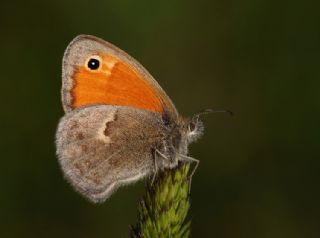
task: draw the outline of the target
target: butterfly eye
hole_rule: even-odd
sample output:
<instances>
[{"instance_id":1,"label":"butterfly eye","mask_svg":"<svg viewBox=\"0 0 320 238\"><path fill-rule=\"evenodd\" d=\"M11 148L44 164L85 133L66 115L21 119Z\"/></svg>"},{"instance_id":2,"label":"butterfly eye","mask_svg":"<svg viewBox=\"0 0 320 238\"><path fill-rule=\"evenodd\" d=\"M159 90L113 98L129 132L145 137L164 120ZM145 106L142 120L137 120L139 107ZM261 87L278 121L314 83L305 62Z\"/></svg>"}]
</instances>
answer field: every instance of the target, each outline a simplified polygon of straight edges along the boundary
<instances>
[{"instance_id":1,"label":"butterfly eye","mask_svg":"<svg viewBox=\"0 0 320 238\"><path fill-rule=\"evenodd\" d=\"M194 122L190 122L189 125L189 129L191 132L195 130L196 128L196 126Z\"/></svg>"},{"instance_id":2,"label":"butterfly eye","mask_svg":"<svg viewBox=\"0 0 320 238\"><path fill-rule=\"evenodd\" d=\"M100 57L96 56L91 56L93 57L90 57L87 61L86 65L88 69L93 70L98 70L100 67L101 61Z\"/></svg>"}]
</instances>

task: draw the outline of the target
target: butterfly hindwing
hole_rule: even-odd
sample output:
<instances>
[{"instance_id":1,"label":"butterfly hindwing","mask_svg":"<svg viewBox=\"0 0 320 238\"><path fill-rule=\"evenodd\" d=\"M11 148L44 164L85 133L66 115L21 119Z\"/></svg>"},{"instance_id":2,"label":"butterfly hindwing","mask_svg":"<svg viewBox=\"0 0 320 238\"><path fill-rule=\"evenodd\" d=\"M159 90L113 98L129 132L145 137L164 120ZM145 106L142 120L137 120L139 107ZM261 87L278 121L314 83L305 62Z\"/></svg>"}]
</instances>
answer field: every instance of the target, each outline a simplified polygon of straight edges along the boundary
<instances>
[{"instance_id":1,"label":"butterfly hindwing","mask_svg":"<svg viewBox=\"0 0 320 238\"><path fill-rule=\"evenodd\" d=\"M69 112L61 120L58 127L56 140L57 148L57 152L61 166L67 180L81 193L94 202L100 202L105 200L118 187L123 184L133 182L145 176L153 171L154 167L154 160L150 149L158 147L157 143L164 137L165 130L162 125L162 120L158 113L155 113L144 110L121 106L98 105L96 106L90 106Z\"/></svg>"}]
</instances>

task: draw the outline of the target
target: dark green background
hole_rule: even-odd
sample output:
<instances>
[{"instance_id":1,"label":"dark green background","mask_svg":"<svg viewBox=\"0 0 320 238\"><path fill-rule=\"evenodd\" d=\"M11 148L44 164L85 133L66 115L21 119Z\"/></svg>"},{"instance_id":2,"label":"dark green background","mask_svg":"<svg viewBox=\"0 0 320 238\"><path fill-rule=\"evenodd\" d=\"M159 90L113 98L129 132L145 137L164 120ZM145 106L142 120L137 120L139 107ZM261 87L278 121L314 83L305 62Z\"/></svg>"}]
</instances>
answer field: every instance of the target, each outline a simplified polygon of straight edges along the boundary
<instances>
[{"instance_id":1,"label":"dark green background","mask_svg":"<svg viewBox=\"0 0 320 238\"><path fill-rule=\"evenodd\" d=\"M63 114L60 101L61 73L61 61L64 50L71 39L79 34L92 34L108 40L128 52L141 62L155 77L175 103L181 114L189 115L205 108L228 108L235 112L234 118L220 113L205 117L206 130L203 138L191 147L191 155L202 161L193 179L191 219L193 237L237 237L273 238L320 237L320 197L319 188L320 176L319 131L320 77L320 24L319 5L306 1L277 1L273 0L217 1L140 1L108 0L30 1L1 1L0 30L1 56L0 60L1 74L1 118L0 237L85 237L100 238L127 237L130 224L135 224L137 204L144 191L144 182L120 189L103 205L93 205L76 193L63 179L55 154L54 136L58 120Z\"/></svg>"}]
</instances>

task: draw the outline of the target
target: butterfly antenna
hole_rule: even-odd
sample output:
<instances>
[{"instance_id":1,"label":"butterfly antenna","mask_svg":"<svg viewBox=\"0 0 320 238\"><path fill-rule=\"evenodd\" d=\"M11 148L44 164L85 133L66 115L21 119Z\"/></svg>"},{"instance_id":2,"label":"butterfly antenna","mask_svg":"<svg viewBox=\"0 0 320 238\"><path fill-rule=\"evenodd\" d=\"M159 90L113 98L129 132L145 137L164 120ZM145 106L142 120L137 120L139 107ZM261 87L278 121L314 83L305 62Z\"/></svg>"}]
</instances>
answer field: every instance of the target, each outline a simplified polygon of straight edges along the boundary
<instances>
[{"instance_id":1,"label":"butterfly antenna","mask_svg":"<svg viewBox=\"0 0 320 238\"><path fill-rule=\"evenodd\" d=\"M232 116L235 114L230 110L218 110L210 109L206 109L204 110L203 110L195 114L195 116L199 118L199 116L208 114L213 113L226 113L230 116Z\"/></svg>"},{"instance_id":2,"label":"butterfly antenna","mask_svg":"<svg viewBox=\"0 0 320 238\"><path fill-rule=\"evenodd\" d=\"M226 113L230 115L228 116L232 116L235 114L230 110L226 110L228 109L222 110L215 110L211 109L207 109L203 111L204 112L200 114L218 113Z\"/></svg>"}]
</instances>

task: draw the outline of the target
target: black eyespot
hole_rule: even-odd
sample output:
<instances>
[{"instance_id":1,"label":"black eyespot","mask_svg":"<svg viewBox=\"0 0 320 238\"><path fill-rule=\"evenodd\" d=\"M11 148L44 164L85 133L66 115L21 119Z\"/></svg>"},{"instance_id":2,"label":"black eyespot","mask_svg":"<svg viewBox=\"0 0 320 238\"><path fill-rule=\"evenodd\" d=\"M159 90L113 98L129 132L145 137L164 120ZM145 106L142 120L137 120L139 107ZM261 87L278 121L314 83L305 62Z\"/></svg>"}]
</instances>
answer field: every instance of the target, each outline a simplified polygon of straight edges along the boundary
<instances>
[{"instance_id":1,"label":"black eyespot","mask_svg":"<svg viewBox=\"0 0 320 238\"><path fill-rule=\"evenodd\" d=\"M90 58L87 64L87 67L92 70L97 70L100 66L100 62L99 60L94 58Z\"/></svg>"}]
</instances>

